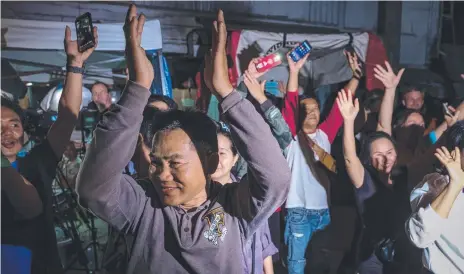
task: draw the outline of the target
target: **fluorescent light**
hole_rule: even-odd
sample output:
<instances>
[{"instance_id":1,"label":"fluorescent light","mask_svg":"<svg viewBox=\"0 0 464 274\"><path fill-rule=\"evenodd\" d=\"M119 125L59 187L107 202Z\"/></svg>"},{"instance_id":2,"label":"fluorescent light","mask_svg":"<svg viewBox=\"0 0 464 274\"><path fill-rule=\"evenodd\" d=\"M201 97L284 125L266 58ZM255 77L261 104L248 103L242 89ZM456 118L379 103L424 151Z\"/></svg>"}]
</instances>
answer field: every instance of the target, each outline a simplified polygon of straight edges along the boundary
<instances>
[{"instance_id":1,"label":"fluorescent light","mask_svg":"<svg viewBox=\"0 0 464 274\"><path fill-rule=\"evenodd\" d=\"M29 83L26 84L27 87L29 87L33 85L33 84L29 82Z\"/></svg>"}]
</instances>

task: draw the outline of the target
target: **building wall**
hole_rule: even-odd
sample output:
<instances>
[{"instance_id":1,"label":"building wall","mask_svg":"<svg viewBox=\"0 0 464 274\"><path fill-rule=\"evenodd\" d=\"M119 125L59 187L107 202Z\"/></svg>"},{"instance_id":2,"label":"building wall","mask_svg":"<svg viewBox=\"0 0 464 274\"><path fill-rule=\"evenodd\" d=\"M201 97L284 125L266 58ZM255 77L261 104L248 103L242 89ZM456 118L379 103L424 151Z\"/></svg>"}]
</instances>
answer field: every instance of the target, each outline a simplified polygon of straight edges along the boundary
<instances>
[{"instance_id":1,"label":"building wall","mask_svg":"<svg viewBox=\"0 0 464 274\"><path fill-rule=\"evenodd\" d=\"M148 18L155 18L161 21L164 51L175 53L187 53L186 36L192 30L203 26L197 22L196 17L212 17L214 12L219 8L224 9L226 16L248 19L256 19L264 24L271 21L278 24L290 23L347 31L376 31L378 2L374 1L349 1L345 2L315 1L300 2L288 1L248 1L244 2L234 1L227 2L223 1L214 2L206 1L183 2L177 1L164 2L158 1L137 1L140 10L144 12ZM73 22L75 17L87 11L91 12L94 21L106 22L110 23L123 21L127 7L127 2L110 2L106 3L80 2L8 2L2 1L2 18L10 18L34 20L66 21ZM420 66L426 63L437 32L438 2L403 2L401 49L401 63L411 65Z\"/></svg>"}]
</instances>

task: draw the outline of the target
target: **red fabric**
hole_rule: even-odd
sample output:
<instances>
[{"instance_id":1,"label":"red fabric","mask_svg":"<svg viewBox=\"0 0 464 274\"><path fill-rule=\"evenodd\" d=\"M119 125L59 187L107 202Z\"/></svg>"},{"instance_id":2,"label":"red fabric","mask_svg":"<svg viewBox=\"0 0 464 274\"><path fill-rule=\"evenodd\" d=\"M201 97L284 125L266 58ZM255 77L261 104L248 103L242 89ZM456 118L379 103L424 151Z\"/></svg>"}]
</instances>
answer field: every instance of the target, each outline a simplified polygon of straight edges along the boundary
<instances>
[{"instance_id":1,"label":"red fabric","mask_svg":"<svg viewBox=\"0 0 464 274\"><path fill-rule=\"evenodd\" d=\"M284 98L284 103L282 109L282 115L284 119L287 123L291 132L293 137L296 136L297 125L296 124L298 112L298 101L299 95L298 91L287 91L287 92Z\"/></svg>"},{"instance_id":2,"label":"red fabric","mask_svg":"<svg viewBox=\"0 0 464 274\"><path fill-rule=\"evenodd\" d=\"M228 45L227 50L227 54L231 56L233 61L233 66L228 71L230 81L233 87L236 88L238 83L237 82L239 77L236 62L238 44L240 39L240 35L241 31L232 31L230 36ZM211 95L209 92L207 93L204 92L207 91L207 87L203 86L202 76L202 72L198 71L195 77L195 81L197 88L197 100L196 105L198 109L204 112L208 111Z\"/></svg>"},{"instance_id":3,"label":"red fabric","mask_svg":"<svg viewBox=\"0 0 464 274\"><path fill-rule=\"evenodd\" d=\"M231 56L233 61L233 65L231 69L229 71L229 77L231 80L232 85L237 88L237 82L239 77L238 73L237 62L236 63L237 58L237 54L238 46L240 39L241 31L232 31L230 35L230 39L228 45L227 53Z\"/></svg>"},{"instance_id":4,"label":"red fabric","mask_svg":"<svg viewBox=\"0 0 464 274\"><path fill-rule=\"evenodd\" d=\"M374 67L378 64L383 65L385 61L388 61L387 54L384 46L380 38L376 35L372 33L369 33L369 40L367 49L365 65L366 79L366 86L367 90L371 91L375 89L383 89L385 88L381 81L374 77Z\"/></svg>"},{"instance_id":5,"label":"red fabric","mask_svg":"<svg viewBox=\"0 0 464 274\"><path fill-rule=\"evenodd\" d=\"M327 134L330 144L332 144L337 134L338 130L339 130L343 123L343 118L340 112L340 110L337 103L334 103L331 110L328 115L324 122L323 122L319 125L319 129L323 131Z\"/></svg>"}]
</instances>

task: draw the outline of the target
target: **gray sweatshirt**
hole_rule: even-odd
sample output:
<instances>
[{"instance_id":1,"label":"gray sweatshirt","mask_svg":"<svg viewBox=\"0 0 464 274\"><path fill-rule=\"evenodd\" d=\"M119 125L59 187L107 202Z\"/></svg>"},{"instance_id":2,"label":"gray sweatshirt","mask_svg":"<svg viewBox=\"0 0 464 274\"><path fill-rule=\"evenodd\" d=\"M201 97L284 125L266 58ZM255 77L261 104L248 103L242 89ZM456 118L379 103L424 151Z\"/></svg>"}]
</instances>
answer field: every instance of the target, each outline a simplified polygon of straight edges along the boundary
<instances>
[{"instance_id":1,"label":"gray sweatshirt","mask_svg":"<svg viewBox=\"0 0 464 274\"><path fill-rule=\"evenodd\" d=\"M233 139L240 153L248 163L249 171L239 184L223 185L213 182L208 187L208 200L197 209L186 212L179 207L164 206L157 196L144 191L133 178L122 173L134 152L141 123L143 110L149 96L149 90L129 81L119 101L106 113L94 132L94 137L83 162L77 178L77 190L81 204L87 207L104 220L121 231L135 236L127 273L206 273L243 273L242 257L243 247L256 231L284 201L287 195L291 174L287 163L279 147L268 126L254 108L251 103L244 99L235 91L220 103L222 119L230 125Z\"/></svg>"}]
</instances>

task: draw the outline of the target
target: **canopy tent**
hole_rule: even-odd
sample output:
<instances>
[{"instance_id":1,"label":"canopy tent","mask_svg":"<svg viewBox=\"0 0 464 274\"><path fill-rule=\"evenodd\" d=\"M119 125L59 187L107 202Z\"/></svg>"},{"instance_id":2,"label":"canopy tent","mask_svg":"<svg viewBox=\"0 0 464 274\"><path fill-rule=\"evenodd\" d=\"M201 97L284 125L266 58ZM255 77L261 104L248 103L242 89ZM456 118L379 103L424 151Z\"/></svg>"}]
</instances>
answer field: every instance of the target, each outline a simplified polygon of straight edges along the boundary
<instances>
[{"instance_id":1,"label":"canopy tent","mask_svg":"<svg viewBox=\"0 0 464 274\"><path fill-rule=\"evenodd\" d=\"M72 30L72 39L76 39L76 32L73 22L38 21L10 19L2 19L2 60L8 61L13 67L23 82L48 83L52 81L64 79L66 62L66 58L63 47L64 31L67 24ZM83 82L87 84L99 81L112 85L117 77L122 79L126 77L122 72L125 68L124 54L125 40L122 23L106 24L94 23L99 33L99 42L95 52L90 57L86 64L86 74ZM142 46L152 58L155 69L159 73L154 81L160 81L156 86L162 87L162 93L170 93L170 87L164 86L170 82L165 79L167 70L163 61L162 52L162 39L160 23L158 20L147 20L143 29L145 34L142 39Z\"/></svg>"},{"instance_id":2,"label":"canopy tent","mask_svg":"<svg viewBox=\"0 0 464 274\"><path fill-rule=\"evenodd\" d=\"M379 37L371 33L364 32L360 33L318 34L300 34L278 33L249 30L238 30L229 33L228 54L232 62L229 72L229 77L235 87L241 81L241 77L252 58L265 56L272 53L279 52L284 55L299 43L307 40L312 46L311 55L301 71L301 75L307 80L307 90L315 90L320 87L347 81L352 77L352 73L343 50L352 48L364 64L364 69L366 77L366 89L371 90L384 87L382 83L374 77L373 69L376 64L382 64L387 58L385 49ZM288 67L285 63L272 69L262 76L260 80L270 80L287 82L289 73ZM200 88L196 97L200 98L197 107L206 110L210 101L210 95L201 91L206 88L199 73L196 78L197 84Z\"/></svg>"}]
</instances>

